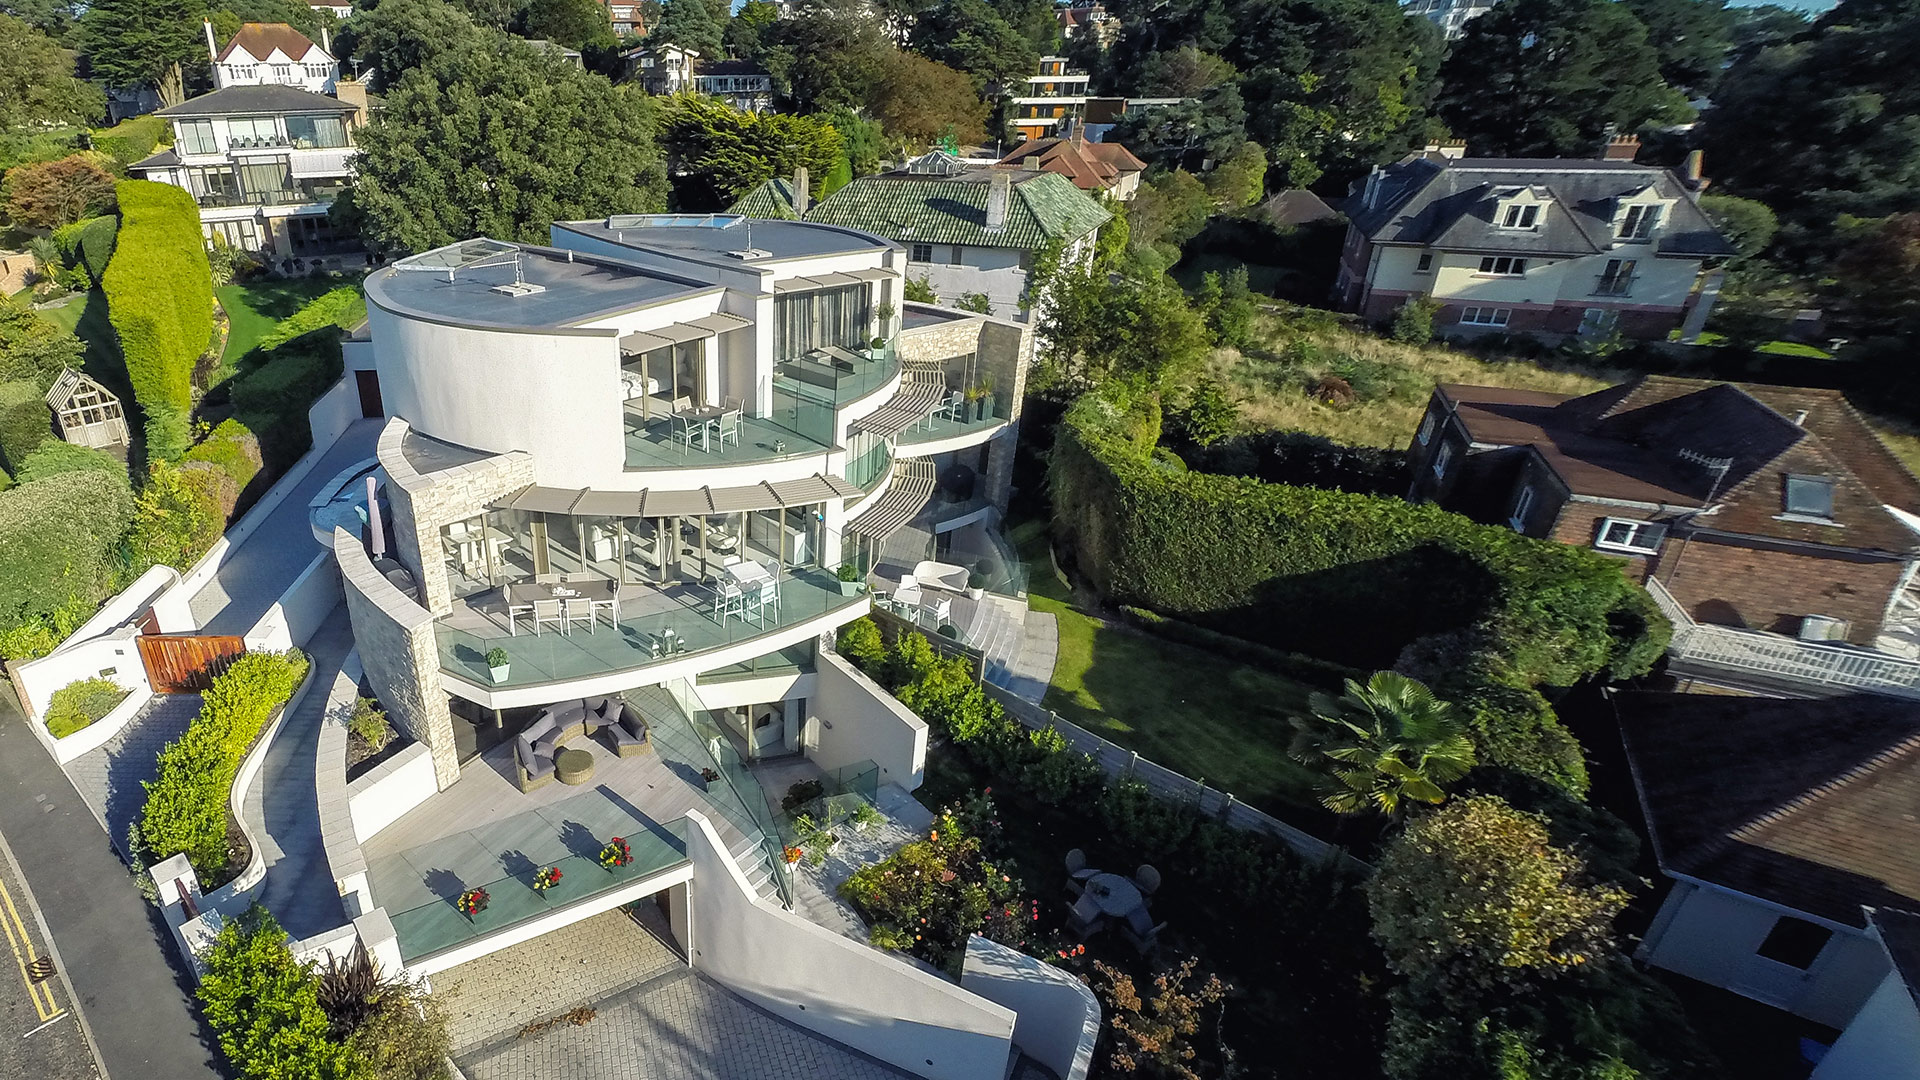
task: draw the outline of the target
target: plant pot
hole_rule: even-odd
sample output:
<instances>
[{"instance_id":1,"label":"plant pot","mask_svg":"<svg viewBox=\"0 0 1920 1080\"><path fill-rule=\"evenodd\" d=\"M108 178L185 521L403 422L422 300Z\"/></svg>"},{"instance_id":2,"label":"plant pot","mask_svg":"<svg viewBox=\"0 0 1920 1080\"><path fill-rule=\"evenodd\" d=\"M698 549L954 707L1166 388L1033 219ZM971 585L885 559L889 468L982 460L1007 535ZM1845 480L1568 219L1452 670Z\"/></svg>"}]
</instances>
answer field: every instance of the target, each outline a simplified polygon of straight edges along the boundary
<instances>
[{"instance_id":1,"label":"plant pot","mask_svg":"<svg viewBox=\"0 0 1920 1080\"><path fill-rule=\"evenodd\" d=\"M510 665L502 665L495 667L490 667L489 670L492 681L497 684L505 682L508 679L510 671Z\"/></svg>"},{"instance_id":2,"label":"plant pot","mask_svg":"<svg viewBox=\"0 0 1920 1080\"><path fill-rule=\"evenodd\" d=\"M967 596L971 599L977 601L982 599L985 591L984 588L968 587L966 591Z\"/></svg>"},{"instance_id":3,"label":"plant pot","mask_svg":"<svg viewBox=\"0 0 1920 1080\"><path fill-rule=\"evenodd\" d=\"M852 596L856 595L860 592L862 583L857 581L838 581L841 596Z\"/></svg>"}]
</instances>

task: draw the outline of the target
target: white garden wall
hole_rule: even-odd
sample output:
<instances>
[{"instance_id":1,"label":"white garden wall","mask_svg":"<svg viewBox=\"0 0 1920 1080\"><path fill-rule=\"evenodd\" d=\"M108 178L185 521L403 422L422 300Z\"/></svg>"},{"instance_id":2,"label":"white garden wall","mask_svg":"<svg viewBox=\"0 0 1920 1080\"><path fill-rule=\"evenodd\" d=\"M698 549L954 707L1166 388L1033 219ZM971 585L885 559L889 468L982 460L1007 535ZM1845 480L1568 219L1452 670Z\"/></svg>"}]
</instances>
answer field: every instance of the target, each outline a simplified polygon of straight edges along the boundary
<instances>
[{"instance_id":1,"label":"white garden wall","mask_svg":"<svg viewBox=\"0 0 1920 1080\"><path fill-rule=\"evenodd\" d=\"M816 692L810 699L806 756L828 772L868 759L880 767L882 783L893 783L908 791L917 790L923 779L929 728L923 720L839 655L824 650L818 656Z\"/></svg>"},{"instance_id":2,"label":"white garden wall","mask_svg":"<svg viewBox=\"0 0 1920 1080\"><path fill-rule=\"evenodd\" d=\"M415 742L348 784L349 809L355 837L363 845L381 830L438 792L431 752L425 743Z\"/></svg>"},{"instance_id":3,"label":"white garden wall","mask_svg":"<svg viewBox=\"0 0 1920 1080\"><path fill-rule=\"evenodd\" d=\"M1090 1068L1101 1023L1101 1007L1090 989L1075 976L1036 958L976 935L969 939L961 984L966 989L1015 1011L1018 1015L1013 1041L1023 1053L1051 1070L1063 1080L1084 1080Z\"/></svg>"},{"instance_id":4,"label":"white garden wall","mask_svg":"<svg viewBox=\"0 0 1920 1080\"><path fill-rule=\"evenodd\" d=\"M281 651L307 642L332 611L345 600L340 575L330 551L322 549L243 638L249 651Z\"/></svg>"}]
</instances>

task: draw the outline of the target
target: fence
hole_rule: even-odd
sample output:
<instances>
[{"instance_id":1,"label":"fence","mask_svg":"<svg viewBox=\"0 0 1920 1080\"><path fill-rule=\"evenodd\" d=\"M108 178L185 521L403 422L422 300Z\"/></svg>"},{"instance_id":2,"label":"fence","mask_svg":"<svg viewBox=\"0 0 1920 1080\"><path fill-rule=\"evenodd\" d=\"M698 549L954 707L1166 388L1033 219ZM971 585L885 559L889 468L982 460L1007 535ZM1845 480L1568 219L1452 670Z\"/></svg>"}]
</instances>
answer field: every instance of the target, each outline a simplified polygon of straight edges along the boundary
<instances>
[{"instance_id":1,"label":"fence","mask_svg":"<svg viewBox=\"0 0 1920 1080\"><path fill-rule=\"evenodd\" d=\"M1218 790L1140 756L1064 719L1053 712L983 678L983 654L960 643L934 635L927 637L936 654L968 659L984 692L1024 725L1035 730L1051 726L1061 734L1071 749L1090 756L1112 779L1137 779L1159 798L1193 805L1198 812L1232 828L1261 833L1279 840L1309 859L1338 859L1356 870L1370 869L1336 845L1291 826L1243 802L1230 793ZM911 623L876 608L872 614L889 642L901 631L916 629Z\"/></svg>"},{"instance_id":2,"label":"fence","mask_svg":"<svg viewBox=\"0 0 1920 1080\"><path fill-rule=\"evenodd\" d=\"M1695 622L1673 596L1657 580L1649 579L1645 587L1675 628L1668 652L1678 660L1757 673L1778 678L1904 696L1920 696L1920 662L1858 648L1802 641L1774 634Z\"/></svg>"}]
</instances>

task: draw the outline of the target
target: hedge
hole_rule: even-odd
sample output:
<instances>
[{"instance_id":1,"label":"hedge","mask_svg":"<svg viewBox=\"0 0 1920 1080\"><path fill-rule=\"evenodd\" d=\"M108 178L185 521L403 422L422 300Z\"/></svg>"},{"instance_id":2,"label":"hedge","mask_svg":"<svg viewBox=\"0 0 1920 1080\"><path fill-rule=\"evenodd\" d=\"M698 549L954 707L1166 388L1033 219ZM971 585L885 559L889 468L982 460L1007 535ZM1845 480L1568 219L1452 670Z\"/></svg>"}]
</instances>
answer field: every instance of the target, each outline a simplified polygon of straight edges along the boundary
<instances>
[{"instance_id":1,"label":"hedge","mask_svg":"<svg viewBox=\"0 0 1920 1080\"><path fill-rule=\"evenodd\" d=\"M102 450L71 444L59 439L49 439L25 457L19 467L18 478L21 483L26 483L66 473L81 471L93 471L108 474L125 483L129 482L126 466L117 458Z\"/></svg>"},{"instance_id":2,"label":"hedge","mask_svg":"<svg viewBox=\"0 0 1920 1080\"><path fill-rule=\"evenodd\" d=\"M260 338L256 346L260 350L270 352L304 335L328 328L349 329L366 317L366 305L359 286L348 285L334 288L310 301L292 315L277 324Z\"/></svg>"},{"instance_id":3,"label":"hedge","mask_svg":"<svg viewBox=\"0 0 1920 1080\"><path fill-rule=\"evenodd\" d=\"M228 866L227 825L229 796L240 765L268 721L298 688L308 669L308 659L295 649L284 653L247 653L214 678L202 697L203 707L183 735L160 751L158 778L143 782L148 796L139 825L139 838L148 858L155 862L184 852L204 883L217 883Z\"/></svg>"},{"instance_id":4,"label":"hedge","mask_svg":"<svg viewBox=\"0 0 1920 1080\"><path fill-rule=\"evenodd\" d=\"M108 129L94 133L92 137L93 148L110 156L119 167L118 172L124 174L126 167L151 155L157 147L171 140L171 125L164 117L149 114L126 120Z\"/></svg>"},{"instance_id":5,"label":"hedge","mask_svg":"<svg viewBox=\"0 0 1920 1080\"><path fill-rule=\"evenodd\" d=\"M76 681L54 692L50 699L43 720L50 735L57 739L76 733L105 716L121 703L131 692L108 678L95 677Z\"/></svg>"},{"instance_id":6,"label":"hedge","mask_svg":"<svg viewBox=\"0 0 1920 1080\"><path fill-rule=\"evenodd\" d=\"M192 404L191 379L196 362L209 345L213 332L211 279L197 208L190 193L171 185L145 181L123 181L116 187L122 216L117 246L102 281L111 322L117 334L137 404L152 417L158 410L169 425L173 423L172 409L183 415ZM186 448L170 426L163 439L149 440L148 455L165 460Z\"/></svg>"},{"instance_id":7,"label":"hedge","mask_svg":"<svg viewBox=\"0 0 1920 1080\"><path fill-rule=\"evenodd\" d=\"M315 401L342 376L344 368L338 341L303 339L264 354L266 360L231 381L231 399L237 419L261 436L261 449L268 468L276 474L286 469L311 447L312 436L307 413Z\"/></svg>"},{"instance_id":8,"label":"hedge","mask_svg":"<svg viewBox=\"0 0 1920 1080\"><path fill-rule=\"evenodd\" d=\"M231 418L221 422L204 440L186 453L182 460L187 463L202 463L213 466L232 480L237 490L244 489L261 470L261 454L259 440L250 429L239 421Z\"/></svg>"},{"instance_id":9,"label":"hedge","mask_svg":"<svg viewBox=\"0 0 1920 1080\"><path fill-rule=\"evenodd\" d=\"M1081 574L1104 598L1359 668L1397 667L1475 712L1477 739L1483 758L1579 792L1586 788L1585 768L1577 744L1560 726L1536 686L1568 686L1588 676L1628 677L1646 672L1664 651L1671 629L1644 592L1626 580L1614 564L1592 552L1473 523L1463 516L1397 499L1160 468L1152 461L1160 433L1160 405L1152 398L1110 389L1084 396L1069 409L1058 428L1049 473L1057 524Z\"/></svg>"},{"instance_id":10,"label":"hedge","mask_svg":"<svg viewBox=\"0 0 1920 1080\"><path fill-rule=\"evenodd\" d=\"M236 1075L244 1080L365 1080L375 1074L369 1064L335 1035L333 1023L320 999L320 981L312 965L297 960L288 945L288 936L264 907L256 903L249 910L221 924L218 935L203 958L206 972L196 990L207 1020ZM360 999L345 1007L369 1011L396 994L375 979L353 989Z\"/></svg>"},{"instance_id":11,"label":"hedge","mask_svg":"<svg viewBox=\"0 0 1920 1080\"><path fill-rule=\"evenodd\" d=\"M67 266L84 268L96 286L101 282L115 249L119 226L118 218L112 215L101 215L54 230L53 238L58 248L62 264Z\"/></svg>"},{"instance_id":12,"label":"hedge","mask_svg":"<svg viewBox=\"0 0 1920 1080\"><path fill-rule=\"evenodd\" d=\"M125 481L103 472L91 470L59 474L0 492L0 593L0 630L9 630L24 622L49 616L74 603L93 605L113 590L118 568L117 550L131 518L132 502Z\"/></svg>"},{"instance_id":13,"label":"hedge","mask_svg":"<svg viewBox=\"0 0 1920 1080\"><path fill-rule=\"evenodd\" d=\"M27 380L0 381L0 459L12 472L19 473L24 467L27 457L43 443L53 438L53 415L45 402L42 389L37 383Z\"/></svg>"},{"instance_id":14,"label":"hedge","mask_svg":"<svg viewBox=\"0 0 1920 1080\"><path fill-rule=\"evenodd\" d=\"M151 465L147 481L134 502L134 519L127 546L131 572L140 573L154 565L165 564L183 572L189 571L219 538L238 491L231 479L212 465L176 467L159 462Z\"/></svg>"}]
</instances>

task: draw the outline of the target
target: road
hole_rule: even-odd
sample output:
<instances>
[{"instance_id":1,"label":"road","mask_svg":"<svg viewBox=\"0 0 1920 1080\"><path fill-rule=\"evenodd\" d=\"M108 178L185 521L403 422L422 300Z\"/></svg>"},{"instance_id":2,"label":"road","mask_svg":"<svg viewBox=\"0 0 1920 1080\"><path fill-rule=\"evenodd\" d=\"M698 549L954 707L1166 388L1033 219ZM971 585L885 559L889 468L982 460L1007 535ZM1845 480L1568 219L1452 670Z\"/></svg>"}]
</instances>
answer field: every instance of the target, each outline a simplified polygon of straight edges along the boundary
<instances>
[{"instance_id":1,"label":"road","mask_svg":"<svg viewBox=\"0 0 1920 1080\"><path fill-rule=\"evenodd\" d=\"M0 957L0 1080L75 1080L104 1075L114 1080L220 1080L225 1075L216 1048L191 999L191 982L158 910L142 898L88 807L26 726L10 686L0 685L0 885L0 929L6 929L14 948L55 959L57 975L32 990L7 957ZM55 1021L29 1035L45 1014Z\"/></svg>"}]
</instances>

